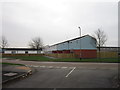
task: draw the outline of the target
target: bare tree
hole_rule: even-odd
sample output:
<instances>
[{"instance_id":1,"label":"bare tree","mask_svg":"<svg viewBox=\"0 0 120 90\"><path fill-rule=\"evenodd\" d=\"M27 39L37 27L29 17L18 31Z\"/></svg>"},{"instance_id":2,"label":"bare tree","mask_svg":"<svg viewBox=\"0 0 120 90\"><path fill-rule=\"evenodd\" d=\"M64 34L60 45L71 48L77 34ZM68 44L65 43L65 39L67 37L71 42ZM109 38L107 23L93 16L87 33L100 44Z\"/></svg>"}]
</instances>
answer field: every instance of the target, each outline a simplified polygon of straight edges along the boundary
<instances>
[{"instance_id":1,"label":"bare tree","mask_svg":"<svg viewBox=\"0 0 120 90\"><path fill-rule=\"evenodd\" d=\"M103 31L99 29L96 31L95 32L95 36L93 36L96 40L98 42L96 42L99 52L99 58L100 56L100 47L104 46L107 40L107 36L104 31Z\"/></svg>"},{"instance_id":2,"label":"bare tree","mask_svg":"<svg viewBox=\"0 0 120 90\"><path fill-rule=\"evenodd\" d=\"M4 48L8 46L8 42L5 36L2 36L0 48L4 49Z\"/></svg>"},{"instance_id":3,"label":"bare tree","mask_svg":"<svg viewBox=\"0 0 120 90\"><path fill-rule=\"evenodd\" d=\"M43 43L40 37L36 37L34 38L33 38L29 44L30 47L34 49L37 49L37 54L39 50L41 51L43 47Z\"/></svg>"}]
</instances>

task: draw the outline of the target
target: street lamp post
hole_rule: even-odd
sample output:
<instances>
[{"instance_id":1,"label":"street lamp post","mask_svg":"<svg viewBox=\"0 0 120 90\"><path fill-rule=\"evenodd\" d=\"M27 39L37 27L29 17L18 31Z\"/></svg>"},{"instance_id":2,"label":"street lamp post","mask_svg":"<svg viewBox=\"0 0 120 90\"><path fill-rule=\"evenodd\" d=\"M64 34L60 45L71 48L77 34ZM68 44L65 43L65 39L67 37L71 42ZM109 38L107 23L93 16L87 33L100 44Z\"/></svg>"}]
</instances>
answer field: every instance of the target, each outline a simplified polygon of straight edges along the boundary
<instances>
[{"instance_id":1,"label":"street lamp post","mask_svg":"<svg viewBox=\"0 0 120 90\"><path fill-rule=\"evenodd\" d=\"M80 61L82 59L82 55L81 48L81 39L80 41ZM80 40L81 38L81 29L82 28L78 27L80 32Z\"/></svg>"},{"instance_id":2,"label":"street lamp post","mask_svg":"<svg viewBox=\"0 0 120 90\"><path fill-rule=\"evenodd\" d=\"M68 42L68 54L69 52L69 40Z\"/></svg>"}]
</instances>

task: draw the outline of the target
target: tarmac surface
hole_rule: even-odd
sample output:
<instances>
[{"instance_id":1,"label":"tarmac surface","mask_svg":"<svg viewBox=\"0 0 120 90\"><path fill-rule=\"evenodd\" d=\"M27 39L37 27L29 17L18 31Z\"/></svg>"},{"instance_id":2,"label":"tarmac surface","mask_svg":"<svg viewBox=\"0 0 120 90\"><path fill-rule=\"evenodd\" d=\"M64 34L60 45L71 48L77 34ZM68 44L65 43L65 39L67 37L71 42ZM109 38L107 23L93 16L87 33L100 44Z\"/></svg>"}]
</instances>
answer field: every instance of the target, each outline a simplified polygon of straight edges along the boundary
<instances>
[{"instance_id":1,"label":"tarmac surface","mask_svg":"<svg viewBox=\"0 0 120 90\"><path fill-rule=\"evenodd\" d=\"M11 82L13 80L18 78L27 76L27 75L32 73L32 71L30 67L21 65L14 65L2 64L2 82L0 82L0 84L5 84L3 83Z\"/></svg>"},{"instance_id":2,"label":"tarmac surface","mask_svg":"<svg viewBox=\"0 0 120 90\"><path fill-rule=\"evenodd\" d=\"M30 76L20 80L4 84L3 87L4 88L114 88L118 87L118 81L116 81L115 82L114 77L118 77L118 63L87 63L63 62L40 62L30 61L12 60L3 60L3 62L15 63L24 64L29 67L34 68L35 72Z\"/></svg>"}]
</instances>

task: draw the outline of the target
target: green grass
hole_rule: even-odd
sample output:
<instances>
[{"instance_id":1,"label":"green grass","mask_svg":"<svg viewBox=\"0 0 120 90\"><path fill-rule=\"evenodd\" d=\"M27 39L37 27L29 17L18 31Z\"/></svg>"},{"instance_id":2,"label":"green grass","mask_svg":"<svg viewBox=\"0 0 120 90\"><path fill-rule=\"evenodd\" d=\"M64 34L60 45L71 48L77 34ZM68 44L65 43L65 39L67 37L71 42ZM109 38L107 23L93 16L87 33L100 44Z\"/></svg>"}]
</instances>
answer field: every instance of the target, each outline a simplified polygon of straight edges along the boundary
<instances>
[{"instance_id":1,"label":"green grass","mask_svg":"<svg viewBox=\"0 0 120 90\"><path fill-rule=\"evenodd\" d=\"M3 62L1 63L0 64L9 65L15 65L26 66L24 64L20 64L10 63Z\"/></svg>"},{"instance_id":2,"label":"green grass","mask_svg":"<svg viewBox=\"0 0 120 90\"><path fill-rule=\"evenodd\" d=\"M119 59L117 58L111 58L97 59L81 59L81 60L78 58L70 58L56 59L52 59L47 57L41 56L11 56L9 57L2 57L5 58L18 59L32 61L49 61L62 62L118 62L119 61L120 63L120 57Z\"/></svg>"},{"instance_id":3,"label":"green grass","mask_svg":"<svg viewBox=\"0 0 120 90\"><path fill-rule=\"evenodd\" d=\"M35 61L33 60L38 61L51 61L51 59L43 56L11 56L9 57L2 57L4 58L17 59L28 60Z\"/></svg>"},{"instance_id":4,"label":"green grass","mask_svg":"<svg viewBox=\"0 0 120 90\"><path fill-rule=\"evenodd\" d=\"M74 62L72 61L81 62L118 62L118 59L116 58L111 58L99 59L83 59L79 60L81 59L70 58L68 59L61 59L61 61L67 61ZM120 62L120 61L119 60L119 62Z\"/></svg>"}]
</instances>

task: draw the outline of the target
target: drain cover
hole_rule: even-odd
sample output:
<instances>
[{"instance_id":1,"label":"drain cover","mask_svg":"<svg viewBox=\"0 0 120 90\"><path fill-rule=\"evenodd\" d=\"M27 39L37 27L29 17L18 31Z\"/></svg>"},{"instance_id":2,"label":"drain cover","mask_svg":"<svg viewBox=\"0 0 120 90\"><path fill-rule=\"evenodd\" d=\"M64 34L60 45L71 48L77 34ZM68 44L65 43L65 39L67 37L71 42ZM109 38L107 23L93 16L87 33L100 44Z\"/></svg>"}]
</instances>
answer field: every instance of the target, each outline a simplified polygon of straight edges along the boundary
<instances>
[{"instance_id":1,"label":"drain cover","mask_svg":"<svg viewBox=\"0 0 120 90\"><path fill-rule=\"evenodd\" d=\"M14 76L18 74L16 73L6 73L3 75L8 76Z\"/></svg>"}]
</instances>

